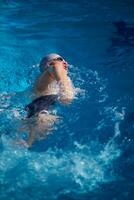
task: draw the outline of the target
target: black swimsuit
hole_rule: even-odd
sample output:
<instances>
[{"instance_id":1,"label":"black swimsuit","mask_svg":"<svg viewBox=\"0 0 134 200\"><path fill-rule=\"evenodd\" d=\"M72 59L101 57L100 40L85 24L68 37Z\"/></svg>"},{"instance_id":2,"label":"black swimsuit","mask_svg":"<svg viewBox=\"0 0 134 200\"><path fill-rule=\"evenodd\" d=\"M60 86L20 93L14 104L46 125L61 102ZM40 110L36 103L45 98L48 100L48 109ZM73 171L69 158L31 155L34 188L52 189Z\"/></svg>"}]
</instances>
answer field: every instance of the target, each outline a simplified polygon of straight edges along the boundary
<instances>
[{"instance_id":1,"label":"black swimsuit","mask_svg":"<svg viewBox=\"0 0 134 200\"><path fill-rule=\"evenodd\" d=\"M45 114L45 110L47 112L50 108L51 106L55 105L56 101L57 103L58 97L59 96L52 94L54 95L48 95L42 96L38 98L37 98L34 100L29 104L25 107L25 109L27 112L28 113L27 118L29 118L35 115L36 114L40 114L38 113L44 112Z\"/></svg>"}]
</instances>

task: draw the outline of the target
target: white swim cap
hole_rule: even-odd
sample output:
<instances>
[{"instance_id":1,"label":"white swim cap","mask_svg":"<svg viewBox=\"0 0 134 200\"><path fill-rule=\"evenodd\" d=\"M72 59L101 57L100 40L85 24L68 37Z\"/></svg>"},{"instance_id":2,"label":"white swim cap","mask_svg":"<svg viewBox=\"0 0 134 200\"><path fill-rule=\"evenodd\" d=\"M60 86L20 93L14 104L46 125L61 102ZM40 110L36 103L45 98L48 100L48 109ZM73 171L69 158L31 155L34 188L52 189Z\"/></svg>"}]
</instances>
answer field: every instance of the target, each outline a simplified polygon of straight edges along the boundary
<instances>
[{"instance_id":1,"label":"white swim cap","mask_svg":"<svg viewBox=\"0 0 134 200\"><path fill-rule=\"evenodd\" d=\"M41 72L44 72L45 68L46 70L48 66L47 67L47 63L54 59L59 58L57 57L61 57L61 56L55 53L51 53L53 54L49 54L44 57L41 61L39 67Z\"/></svg>"}]
</instances>

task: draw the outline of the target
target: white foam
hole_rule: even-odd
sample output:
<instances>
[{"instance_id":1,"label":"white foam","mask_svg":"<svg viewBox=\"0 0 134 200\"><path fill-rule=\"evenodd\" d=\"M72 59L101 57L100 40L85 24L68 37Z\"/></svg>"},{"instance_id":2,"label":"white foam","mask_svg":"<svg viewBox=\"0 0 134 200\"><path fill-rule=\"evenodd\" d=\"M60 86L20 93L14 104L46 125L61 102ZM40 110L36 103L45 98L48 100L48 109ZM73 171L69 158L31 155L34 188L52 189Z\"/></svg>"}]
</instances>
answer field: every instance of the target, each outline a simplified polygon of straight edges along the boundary
<instances>
[{"instance_id":1,"label":"white foam","mask_svg":"<svg viewBox=\"0 0 134 200\"><path fill-rule=\"evenodd\" d=\"M45 152L40 153L36 152L31 152L26 149L13 144L10 138L4 135L2 137L3 146L4 150L1 155L1 159L0 170L2 173L0 176L1 183L8 179L9 184L11 182L14 175L10 174L10 180L8 176L7 178L7 173L11 171L16 169L16 182L13 187L27 187L33 184L38 181L38 184L43 184L45 190L51 191L51 195L55 195L55 192L60 189L65 187L65 192L67 187L71 191L76 189L76 185L80 193L82 192L89 191L98 186L98 184L104 182L109 181L114 177L107 177L108 169L110 169L113 160L115 160L120 154L119 150L115 144L110 142L104 146L100 152L96 154L90 150L90 145L82 145L77 142L74 143L75 149L67 152L57 149L53 150L49 149ZM94 148L97 148L98 144L94 142ZM19 164L23 161L23 165Z\"/></svg>"}]
</instances>

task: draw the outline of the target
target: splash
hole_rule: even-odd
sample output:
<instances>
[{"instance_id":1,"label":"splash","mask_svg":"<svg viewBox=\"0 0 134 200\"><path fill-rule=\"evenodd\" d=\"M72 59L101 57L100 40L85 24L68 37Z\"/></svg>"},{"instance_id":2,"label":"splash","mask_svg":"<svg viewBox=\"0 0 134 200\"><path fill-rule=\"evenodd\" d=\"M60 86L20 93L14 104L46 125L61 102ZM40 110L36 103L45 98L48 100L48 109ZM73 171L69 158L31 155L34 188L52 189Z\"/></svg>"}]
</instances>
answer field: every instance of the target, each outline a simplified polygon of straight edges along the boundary
<instances>
[{"instance_id":1,"label":"splash","mask_svg":"<svg viewBox=\"0 0 134 200\"><path fill-rule=\"evenodd\" d=\"M101 149L99 152L95 153L91 147L97 148L101 145L95 141L90 144L83 145L75 141L74 144L74 148L67 151L55 148L53 151L50 147L46 152L41 152L41 153L29 151L24 148L18 146L13 144L11 139L7 136L3 135L2 138L3 151L1 155L1 162L0 169L1 173L0 178L0 185L4 186L3 185L7 182L10 186L6 192L8 195L10 191L14 192L19 191L18 198L22 191L26 188L30 188L34 185L35 188L39 187L43 187L44 193L47 193L47 196L51 199L57 199L59 195L63 194L67 194L73 191L76 195L86 193L98 187L100 183L109 182L115 178L111 171L110 175L107 171L112 170L112 162L120 156L120 151L117 147L115 143L110 141L105 145ZM1 195L3 195L2 192L1 190Z\"/></svg>"}]
</instances>

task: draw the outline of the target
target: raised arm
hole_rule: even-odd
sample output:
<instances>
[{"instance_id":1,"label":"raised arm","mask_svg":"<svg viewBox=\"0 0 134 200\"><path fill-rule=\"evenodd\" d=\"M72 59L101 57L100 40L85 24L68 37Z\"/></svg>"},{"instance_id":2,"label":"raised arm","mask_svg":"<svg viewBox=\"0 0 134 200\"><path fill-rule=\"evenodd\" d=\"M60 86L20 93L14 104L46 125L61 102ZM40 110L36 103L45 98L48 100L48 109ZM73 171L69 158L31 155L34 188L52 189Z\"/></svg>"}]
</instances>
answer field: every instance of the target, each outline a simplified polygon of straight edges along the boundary
<instances>
[{"instance_id":1,"label":"raised arm","mask_svg":"<svg viewBox=\"0 0 134 200\"><path fill-rule=\"evenodd\" d=\"M70 79L67 74L66 65L66 63L57 61L53 63L52 63L54 70L54 74L55 78L57 81L59 85L60 89L60 99L61 103L66 104L70 104L74 97L74 90Z\"/></svg>"}]
</instances>

